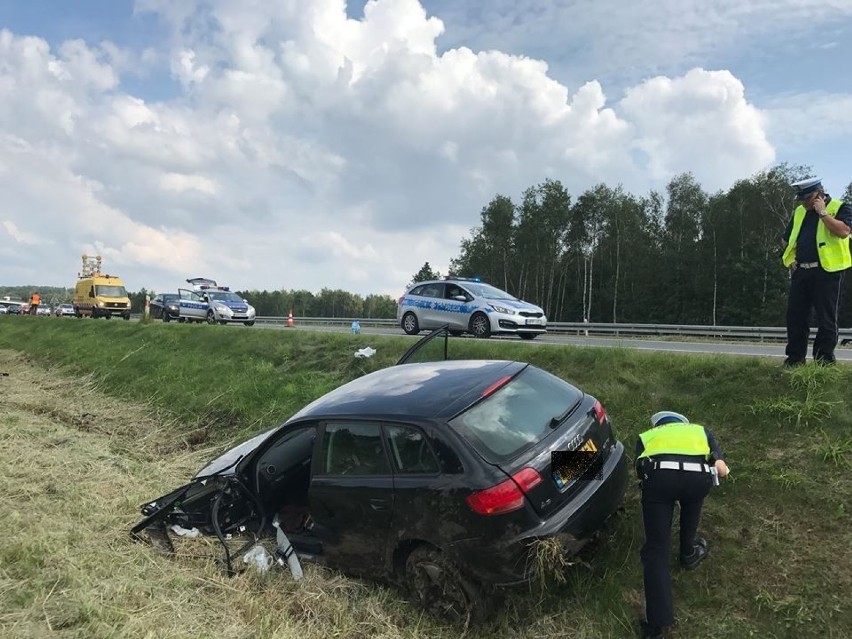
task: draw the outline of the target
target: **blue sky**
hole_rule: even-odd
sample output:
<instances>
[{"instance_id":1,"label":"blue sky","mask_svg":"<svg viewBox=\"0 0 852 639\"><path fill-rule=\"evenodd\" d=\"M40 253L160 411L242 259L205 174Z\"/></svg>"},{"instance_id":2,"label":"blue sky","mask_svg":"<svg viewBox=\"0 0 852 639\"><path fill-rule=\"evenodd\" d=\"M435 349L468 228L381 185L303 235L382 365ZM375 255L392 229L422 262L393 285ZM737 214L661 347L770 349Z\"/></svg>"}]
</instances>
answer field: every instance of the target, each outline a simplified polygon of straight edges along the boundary
<instances>
[{"instance_id":1,"label":"blue sky","mask_svg":"<svg viewBox=\"0 0 852 639\"><path fill-rule=\"evenodd\" d=\"M485 203L498 192L513 196L548 177L561 179L574 195L598 182L620 183L636 194L663 187L674 174L691 170L708 190L726 189L733 181L783 161L811 166L836 195L852 180L846 149L852 141L852 1L843 0L491 0L487 3L458 0L287 0L85 0L0 0L0 182L7 204L0 212L0 258L12 256L8 283L63 283L62 273L74 272L81 251L100 251L132 277L131 287L172 288L191 274L219 277L239 288L333 288L396 294L425 260L445 270Z\"/></svg>"}]
</instances>

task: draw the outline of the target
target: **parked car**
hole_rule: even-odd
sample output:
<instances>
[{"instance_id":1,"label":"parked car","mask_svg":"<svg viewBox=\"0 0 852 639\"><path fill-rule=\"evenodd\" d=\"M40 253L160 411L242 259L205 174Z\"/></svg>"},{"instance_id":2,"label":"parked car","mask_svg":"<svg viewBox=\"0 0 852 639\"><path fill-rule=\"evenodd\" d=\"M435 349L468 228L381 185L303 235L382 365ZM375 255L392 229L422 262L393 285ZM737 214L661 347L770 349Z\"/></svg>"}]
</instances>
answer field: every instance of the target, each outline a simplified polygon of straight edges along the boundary
<instances>
[{"instance_id":1,"label":"parked car","mask_svg":"<svg viewBox=\"0 0 852 639\"><path fill-rule=\"evenodd\" d=\"M309 404L285 422L238 445L203 467L189 483L140 507L144 518L133 529L133 534L171 548L169 527L176 526L217 536L226 549L227 566L254 543L252 539L239 550L230 549L226 536L246 529L259 537L275 536L274 521L280 525L301 560L321 562L350 574L390 581L406 588L415 603L452 620L485 620L497 587L525 582L536 576L530 550L535 541L555 537L569 554L578 551L619 507L627 485L628 467L625 452L600 401L575 386L531 364L517 361L464 360L412 363L413 356L429 341L443 338L446 353L446 329L440 329L422 339L396 365L353 380ZM553 451L580 451L582 463L570 473L551 464Z\"/></svg>"},{"instance_id":2,"label":"parked car","mask_svg":"<svg viewBox=\"0 0 852 639\"><path fill-rule=\"evenodd\" d=\"M29 307L22 302L3 300L0 303L0 304L6 308L7 314L11 314L20 315L25 314L25 308Z\"/></svg>"},{"instance_id":3,"label":"parked car","mask_svg":"<svg viewBox=\"0 0 852 639\"><path fill-rule=\"evenodd\" d=\"M186 281L194 286L193 290L185 289L178 289L180 313L180 317L190 321L200 322L205 321L209 324L238 322L250 326L254 325L256 318L256 311L247 301L226 287L218 286L215 281L205 278L191 278Z\"/></svg>"},{"instance_id":4,"label":"parked car","mask_svg":"<svg viewBox=\"0 0 852 639\"><path fill-rule=\"evenodd\" d=\"M177 293L166 293L157 295L150 301L150 316L154 319L161 319L165 322L180 319L179 297Z\"/></svg>"},{"instance_id":5,"label":"parked car","mask_svg":"<svg viewBox=\"0 0 852 639\"><path fill-rule=\"evenodd\" d=\"M8 311L5 305L1 304L0 305L0 314L8 314Z\"/></svg>"},{"instance_id":6,"label":"parked car","mask_svg":"<svg viewBox=\"0 0 852 639\"><path fill-rule=\"evenodd\" d=\"M37 308L36 315L39 316L50 316L51 314L51 310L49 306L43 305L39 305L38 310Z\"/></svg>"},{"instance_id":7,"label":"parked car","mask_svg":"<svg viewBox=\"0 0 852 639\"><path fill-rule=\"evenodd\" d=\"M55 307L54 313L57 317L66 316L75 316L74 308L72 304L67 303L65 304L61 304Z\"/></svg>"},{"instance_id":8,"label":"parked car","mask_svg":"<svg viewBox=\"0 0 852 639\"><path fill-rule=\"evenodd\" d=\"M474 279L449 277L442 280L432 280L414 284L399 300L397 319L406 334L417 334L423 329L432 329L447 324L452 334L459 335L467 332L483 339L499 333L515 334L525 339L532 339L541 334L546 333L547 319L543 310L539 307L519 299L500 289Z\"/></svg>"}]
</instances>

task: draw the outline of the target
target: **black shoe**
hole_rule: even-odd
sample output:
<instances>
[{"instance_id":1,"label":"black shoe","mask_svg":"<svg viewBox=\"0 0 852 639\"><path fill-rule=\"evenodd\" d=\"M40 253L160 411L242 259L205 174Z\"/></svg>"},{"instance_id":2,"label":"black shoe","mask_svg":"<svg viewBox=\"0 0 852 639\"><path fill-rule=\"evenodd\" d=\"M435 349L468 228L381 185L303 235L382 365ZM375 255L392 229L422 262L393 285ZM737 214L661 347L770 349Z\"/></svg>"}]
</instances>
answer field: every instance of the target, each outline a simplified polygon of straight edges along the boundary
<instances>
[{"instance_id":1,"label":"black shoe","mask_svg":"<svg viewBox=\"0 0 852 639\"><path fill-rule=\"evenodd\" d=\"M680 562L684 569L691 570L697 567L699 563L705 559L708 554L707 543L705 539L698 537L693 546L693 553L688 556L681 555Z\"/></svg>"},{"instance_id":2,"label":"black shoe","mask_svg":"<svg viewBox=\"0 0 852 639\"><path fill-rule=\"evenodd\" d=\"M643 639L664 639L663 627L649 625L645 620L639 620L640 632L640 636Z\"/></svg>"},{"instance_id":3,"label":"black shoe","mask_svg":"<svg viewBox=\"0 0 852 639\"><path fill-rule=\"evenodd\" d=\"M791 368L804 365L805 364L805 360L786 358L783 363L783 367L787 368Z\"/></svg>"}]
</instances>

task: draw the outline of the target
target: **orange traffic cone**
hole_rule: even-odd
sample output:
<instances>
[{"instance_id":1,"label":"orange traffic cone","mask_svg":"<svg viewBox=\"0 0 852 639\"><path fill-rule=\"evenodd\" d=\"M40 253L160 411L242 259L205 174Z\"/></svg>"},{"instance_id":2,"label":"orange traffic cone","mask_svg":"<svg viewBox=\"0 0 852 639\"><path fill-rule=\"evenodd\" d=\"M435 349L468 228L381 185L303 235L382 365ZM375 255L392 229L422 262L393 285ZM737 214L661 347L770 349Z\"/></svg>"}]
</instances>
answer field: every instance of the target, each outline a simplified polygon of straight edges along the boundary
<instances>
[{"instance_id":1,"label":"orange traffic cone","mask_svg":"<svg viewBox=\"0 0 852 639\"><path fill-rule=\"evenodd\" d=\"M289 313L287 324L288 327L294 327L295 325L292 310Z\"/></svg>"}]
</instances>

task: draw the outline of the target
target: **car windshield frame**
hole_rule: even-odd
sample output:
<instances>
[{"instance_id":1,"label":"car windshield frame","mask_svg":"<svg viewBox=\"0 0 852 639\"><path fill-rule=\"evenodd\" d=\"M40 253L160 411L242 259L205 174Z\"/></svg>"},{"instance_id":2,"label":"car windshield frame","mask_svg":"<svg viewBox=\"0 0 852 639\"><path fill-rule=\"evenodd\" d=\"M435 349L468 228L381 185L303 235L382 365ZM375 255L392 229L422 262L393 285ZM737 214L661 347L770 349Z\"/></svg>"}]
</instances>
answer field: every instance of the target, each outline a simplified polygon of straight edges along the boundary
<instances>
[{"instance_id":1,"label":"car windshield frame","mask_svg":"<svg viewBox=\"0 0 852 639\"><path fill-rule=\"evenodd\" d=\"M244 300L237 294L231 291L206 291L209 301L214 302L244 302Z\"/></svg>"},{"instance_id":2,"label":"car windshield frame","mask_svg":"<svg viewBox=\"0 0 852 639\"><path fill-rule=\"evenodd\" d=\"M488 284L480 282L464 282L459 284L463 287L467 288L475 297L482 298L490 300L519 301L518 298L498 288Z\"/></svg>"},{"instance_id":3,"label":"car windshield frame","mask_svg":"<svg viewBox=\"0 0 852 639\"><path fill-rule=\"evenodd\" d=\"M449 425L473 446L476 451L491 463L498 464L513 460L552 435L556 429L553 424L553 417L560 416L559 423L567 419L586 396L582 390L555 375L533 365L528 365L494 392L486 391L483 398L461 413L448 421ZM497 426L503 426L498 432Z\"/></svg>"},{"instance_id":4,"label":"car windshield frame","mask_svg":"<svg viewBox=\"0 0 852 639\"><path fill-rule=\"evenodd\" d=\"M107 297L122 298L127 297L127 292L125 287L121 285L101 285L99 284L95 286L96 297Z\"/></svg>"}]
</instances>

